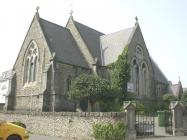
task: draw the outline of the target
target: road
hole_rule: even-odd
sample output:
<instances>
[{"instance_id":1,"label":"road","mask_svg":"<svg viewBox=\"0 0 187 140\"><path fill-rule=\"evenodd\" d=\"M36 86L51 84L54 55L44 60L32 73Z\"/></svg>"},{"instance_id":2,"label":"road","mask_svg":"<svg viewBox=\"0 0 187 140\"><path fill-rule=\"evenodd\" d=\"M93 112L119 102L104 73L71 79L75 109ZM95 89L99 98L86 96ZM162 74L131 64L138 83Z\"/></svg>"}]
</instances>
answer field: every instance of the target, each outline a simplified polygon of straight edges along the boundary
<instances>
[{"instance_id":1,"label":"road","mask_svg":"<svg viewBox=\"0 0 187 140\"><path fill-rule=\"evenodd\" d=\"M180 136L172 137L174 136L171 136L167 137L161 137L147 138L139 138L136 140L187 140L187 136Z\"/></svg>"},{"instance_id":2,"label":"road","mask_svg":"<svg viewBox=\"0 0 187 140\"><path fill-rule=\"evenodd\" d=\"M30 136L29 140L64 140L62 138L54 137L45 136L37 135L30 134L29 136Z\"/></svg>"},{"instance_id":3,"label":"road","mask_svg":"<svg viewBox=\"0 0 187 140\"><path fill-rule=\"evenodd\" d=\"M187 136L180 136L174 137L170 136L172 137L161 137L147 138L139 138L136 140L187 140ZM64 140L62 138L54 137L45 136L37 135L30 134L30 136L29 140Z\"/></svg>"}]
</instances>

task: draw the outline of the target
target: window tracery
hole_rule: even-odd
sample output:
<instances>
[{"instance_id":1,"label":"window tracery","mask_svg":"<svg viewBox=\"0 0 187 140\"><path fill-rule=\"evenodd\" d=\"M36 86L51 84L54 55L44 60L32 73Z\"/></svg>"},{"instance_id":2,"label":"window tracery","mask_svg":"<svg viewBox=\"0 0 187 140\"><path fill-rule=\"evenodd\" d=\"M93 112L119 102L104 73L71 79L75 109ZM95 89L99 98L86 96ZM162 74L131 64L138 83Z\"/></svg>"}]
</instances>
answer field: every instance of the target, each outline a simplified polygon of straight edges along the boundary
<instances>
[{"instance_id":1,"label":"window tracery","mask_svg":"<svg viewBox=\"0 0 187 140\"><path fill-rule=\"evenodd\" d=\"M26 53L25 58L26 62L25 60L24 75L24 83L30 83L36 81L37 67L38 53L38 49L37 45L35 41L32 41L29 45L28 49Z\"/></svg>"}]
</instances>

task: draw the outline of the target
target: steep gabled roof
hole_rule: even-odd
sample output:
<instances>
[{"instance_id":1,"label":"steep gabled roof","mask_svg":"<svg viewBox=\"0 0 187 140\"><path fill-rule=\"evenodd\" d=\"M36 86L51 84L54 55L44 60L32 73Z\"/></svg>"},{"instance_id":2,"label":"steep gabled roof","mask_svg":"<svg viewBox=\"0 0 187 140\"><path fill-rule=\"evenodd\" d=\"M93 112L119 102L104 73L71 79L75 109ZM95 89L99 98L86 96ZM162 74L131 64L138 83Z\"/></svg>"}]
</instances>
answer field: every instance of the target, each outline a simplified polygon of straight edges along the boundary
<instances>
[{"instance_id":1,"label":"steep gabled roof","mask_svg":"<svg viewBox=\"0 0 187 140\"><path fill-rule=\"evenodd\" d=\"M135 28L136 27L132 27L132 28L125 29L117 32L106 35L101 36L101 48L103 60L103 63L101 63L105 66L112 63L116 61L118 57L122 52L127 45L132 35Z\"/></svg>"},{"instance_id":2,"label":"steep gabled roof","mask_svg":"<svg viewBox=\"0 0 187 140\"><path fill-rule=\"evenodd\" d=\"M70 29L65 28L61 26L48 21L44 19L40 18L39 21L49 46L52 53L55 52L55 60L70 64L79 66L83 67L88 68L88 66L86 62L83 57L81 52L77 46L69 30Z\"/></svg>"},{"instance_id":3,"label":"steep gabled roof","mask_svg":"<svg viewBox=\"0 0 187 140\"><path fill-rule=\"evenodd\" d=\"M170 84L169 88L169 92L178 97L182 95L183 91L182 85L180 81L179 80L178 84Z\"/></svg>"},{"instance_id":4,"label":"steep gabled roof","mask_svg":"<svg viewBox=\"0 0 187 140\"><path fill-rule=\"evenodd\" d=\"M93 57L98 59L99 64L101 64L101 57L100 42L100 36L104 35L104 34L91 28L76 21L74 21L76 27L82 38L86 44L88 48L93 56Z\"/></svg>"},{"instance_id":5,"label":"steep gabled roof","mask_svg":"<svg viewBox=\"0 0 187 140\"><path fill-rule=\"evenodd\" d=\"M154 72L154 76L156 81L162 83L169 84L169 83L167 79L156 63L150 56L150 60L151 60Z\"/></svg>"}]
</instances>

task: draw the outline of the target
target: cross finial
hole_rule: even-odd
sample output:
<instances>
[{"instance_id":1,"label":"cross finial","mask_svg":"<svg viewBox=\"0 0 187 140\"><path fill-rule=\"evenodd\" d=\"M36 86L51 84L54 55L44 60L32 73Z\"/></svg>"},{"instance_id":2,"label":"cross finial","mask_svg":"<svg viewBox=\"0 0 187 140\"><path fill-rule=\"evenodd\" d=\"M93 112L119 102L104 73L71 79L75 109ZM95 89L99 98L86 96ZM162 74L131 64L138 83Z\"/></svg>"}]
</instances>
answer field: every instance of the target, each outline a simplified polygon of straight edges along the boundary
<instances>
[{"instance_id":1,"label":"cross finial","mask_svg":"<svg viewBox=\"0 0 187 140\"><path fill-rule=\"evenodd\" d=\"M73 14L73 10L71 10L69 14L70 14L71 18Z\"/></svg>"},{"instance_id":2,"label":"cross finial","mask_svg":"<svg viewBox=\"0 0 187 140\"><path fill-rule=\"evenodd\" d=\"M40 8L38 5L36 8L36 9L37 14Z\"/></svg>"},{"instance_id":3,"label":"cross finial","mask_svg":"<svg viewBox=\"0 0 187 140\"><path fill-rule=\"evenodd\" d=\"M138 17L137 16L135 17L136 23L138 23Z\"/></svg>"},{"instance_id":4,"label":"cross finial","mask_svg":"<svg viewBox=\"0 0 187 140\"><path fill-rule=\"evenodd\" d=\"M70 14L69 12L71 18L73 15L73 1L71 1L70 8Z\"/></svg>"}]
</instances>

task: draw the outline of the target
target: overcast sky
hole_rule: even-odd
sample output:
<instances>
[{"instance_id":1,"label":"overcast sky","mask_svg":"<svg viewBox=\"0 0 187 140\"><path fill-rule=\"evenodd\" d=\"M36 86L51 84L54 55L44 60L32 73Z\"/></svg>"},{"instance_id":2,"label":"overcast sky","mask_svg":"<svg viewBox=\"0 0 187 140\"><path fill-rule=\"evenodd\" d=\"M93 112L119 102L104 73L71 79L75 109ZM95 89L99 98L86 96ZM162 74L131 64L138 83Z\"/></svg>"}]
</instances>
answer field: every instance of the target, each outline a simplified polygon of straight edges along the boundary
<instances>
[{"instance_id":1,"label":"overcast sky","mask_svg":"<svg viewBox=\"0 0 187 140\"><path fill-rule=\"evenodd\" d=\"M12 68L19 52L25 36L29 27L37 7L38 6L40 7L39 12L41 17L45 19L56 23L60 25L65 26L70 14L71 6L74 12L73 16L75 20L93 28L106 34L134 26L135 21L134 17L137 16L139 20L140 25L144 38L146 44L150 54L159 66L167 78L167 79L172 81L173 83L177 83L180 77L183 87L187 87L187 26L187 0L0 0L0 36L1 40L0 49L0 72L8 70Z\"/></svg>"}]
</instances>

